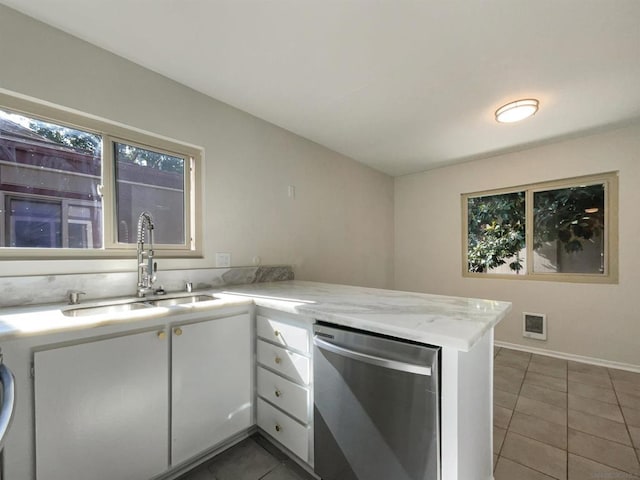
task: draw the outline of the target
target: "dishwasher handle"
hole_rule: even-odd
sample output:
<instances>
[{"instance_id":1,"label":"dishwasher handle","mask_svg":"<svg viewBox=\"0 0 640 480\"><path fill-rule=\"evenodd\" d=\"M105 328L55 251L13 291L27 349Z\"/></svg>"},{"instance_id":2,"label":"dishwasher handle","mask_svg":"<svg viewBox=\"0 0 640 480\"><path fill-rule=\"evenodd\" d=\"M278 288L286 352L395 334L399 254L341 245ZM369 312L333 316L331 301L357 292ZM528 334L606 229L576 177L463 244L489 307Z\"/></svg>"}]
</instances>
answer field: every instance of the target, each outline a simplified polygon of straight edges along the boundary
<instances>
[{"instance_id":1,"label":"dishwasher handle","mask_svg":"<svg viewBox=\"0 0 640 480\"><path fill-rule=\"evenodd\" d=\"M315 335L313 341L314 345L320 349L324 350L359 361L389 369L425 376L431 376L432 372L432 368L428 366L418 365L394 360L348 349L322 339Z\"/></svg>"},{"instance_id":2,"label":"dishwasher handle","mask_svg":"<svg viewBox=\"0 0 640 480\"><path fill-rule=\"evenodd\" d=\"M11 424L13 418L15 402L15 381L14 376L10 369L4 364L0 362L0 382L2 385L2 397L3 401L0 410L0 451L2 450L6 436Z\"/></svg>"}]
</instances>

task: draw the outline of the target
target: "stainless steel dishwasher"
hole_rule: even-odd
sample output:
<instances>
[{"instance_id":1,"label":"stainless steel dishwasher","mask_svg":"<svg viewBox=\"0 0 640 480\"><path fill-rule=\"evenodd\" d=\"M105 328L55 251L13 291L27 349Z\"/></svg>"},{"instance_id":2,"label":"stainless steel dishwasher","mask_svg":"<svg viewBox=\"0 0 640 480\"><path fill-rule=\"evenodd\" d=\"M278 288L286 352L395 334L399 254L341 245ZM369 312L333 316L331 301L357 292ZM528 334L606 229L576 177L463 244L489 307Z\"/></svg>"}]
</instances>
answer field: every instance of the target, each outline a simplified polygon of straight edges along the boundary
<instances>
[{"instance_id":1,"label":"stainless steel dishwasher","mask_svg":"<svg viewBox=\"0 0 640 480\"><path fill-rule=\"evenodd\" d=\"M439 348L400 340L320 322L314 326L314 471L324 480L440 480L440 437Z\"/></svg>"}]
</instances>

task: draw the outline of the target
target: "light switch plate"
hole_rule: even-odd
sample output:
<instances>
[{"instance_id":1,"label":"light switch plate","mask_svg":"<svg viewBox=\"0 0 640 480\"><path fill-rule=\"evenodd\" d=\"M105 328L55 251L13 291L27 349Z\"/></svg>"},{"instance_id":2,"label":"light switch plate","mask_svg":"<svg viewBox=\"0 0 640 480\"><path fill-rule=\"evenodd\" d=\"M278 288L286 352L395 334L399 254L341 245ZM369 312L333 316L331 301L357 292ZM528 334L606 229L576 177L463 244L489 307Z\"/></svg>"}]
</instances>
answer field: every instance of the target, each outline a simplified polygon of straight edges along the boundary
<instances>
[{"instance_id":1,"label":"light switch plate","mask_svg":"<svg viewBox=\"0 0 640 480\"><path fill-rule=\"evenodd\" d=\"M226 253L222 252L224 253L216 253L215 256L215 266L220 268L224 268L232 266L231 265L231 255L230 253Z\"/></svg>"}]
</instances>

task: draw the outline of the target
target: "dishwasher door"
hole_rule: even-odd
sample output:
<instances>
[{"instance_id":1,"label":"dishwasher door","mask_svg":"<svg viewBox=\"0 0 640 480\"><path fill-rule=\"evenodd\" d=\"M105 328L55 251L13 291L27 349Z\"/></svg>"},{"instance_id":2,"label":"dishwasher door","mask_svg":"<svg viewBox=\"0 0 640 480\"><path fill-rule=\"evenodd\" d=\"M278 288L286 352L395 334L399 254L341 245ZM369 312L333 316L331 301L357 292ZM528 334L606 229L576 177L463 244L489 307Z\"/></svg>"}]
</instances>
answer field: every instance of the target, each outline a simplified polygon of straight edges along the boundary
<instances>
[{"instance_id":1,"label":"dishwasher door","mask_svg":"<svg viewBox=\"0 0 640 480\"><path fill-rule=\"evenodd\" d=\"M439 348L392 339L323 323L314 325L314 417L315 473L325 480L440 480L440 441Z\"/></svg>"}]
</instances>

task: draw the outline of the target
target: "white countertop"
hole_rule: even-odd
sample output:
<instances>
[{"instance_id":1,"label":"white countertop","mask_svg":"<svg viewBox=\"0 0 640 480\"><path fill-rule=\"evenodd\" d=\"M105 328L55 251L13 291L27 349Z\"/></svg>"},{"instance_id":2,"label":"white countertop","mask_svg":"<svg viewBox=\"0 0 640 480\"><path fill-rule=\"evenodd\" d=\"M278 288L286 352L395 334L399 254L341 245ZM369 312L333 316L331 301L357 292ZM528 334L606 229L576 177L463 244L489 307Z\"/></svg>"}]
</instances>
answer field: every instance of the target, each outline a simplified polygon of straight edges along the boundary
<instances>
[{"instance_id":1,"label":"white countertop","mask_svg":"<svg viewBox=\"0 0 640 480\"><path fill-rule=\"evenodd\" d=\"M411 340L465 351L469 351L478 340L504 317L511 307L511 303L505 302L425 294L302 281L284 281L236 286L205 292L215 294L220 299L196 304L152 308L117 314L74 317L63 316L62 311L71 307L64 305L44 305L0 310L0 340L28 335L39 335L67 330L85 329L123 322L141 322L147 319L201 310L217 309L254 303L259 306L302 315L307 317ZM84 302L82 307L105 302Z\"/></svg>"},{"instance_id":2,"label":"white countertop","mask_svg":"<svg viewBox=\"0 0 640 480\"><path fill-rule=\"evenodd\" d=\"M228 288L222 292L251 298L256 305L304 315L315 319L420 342L467 351L489 330L502 320L511 307L511 303L506 302L407 292L294 280L269 283L260 283Z\"/></svg>"}]
</instances>

